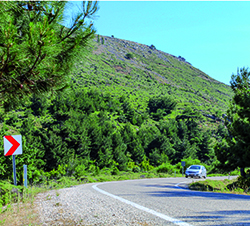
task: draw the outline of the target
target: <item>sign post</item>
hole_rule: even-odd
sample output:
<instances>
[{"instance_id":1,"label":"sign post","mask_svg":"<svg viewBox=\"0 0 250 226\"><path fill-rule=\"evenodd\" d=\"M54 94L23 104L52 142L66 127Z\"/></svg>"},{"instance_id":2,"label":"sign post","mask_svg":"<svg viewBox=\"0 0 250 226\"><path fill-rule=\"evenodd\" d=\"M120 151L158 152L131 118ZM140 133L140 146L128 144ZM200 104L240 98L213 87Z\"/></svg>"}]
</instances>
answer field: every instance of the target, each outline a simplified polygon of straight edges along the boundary
<instances>
[{"instance_id":1,"label":"sign post","mask_svg":"<svg viewBox=\"0 0 250 226\"><path fill-rule=\"evenodd\" d=\"M15 159L15 155L12 155L13 169L13 175L14 181L14 185L17 186L16 177L16 168Z\"/></svg>"},{"instance_id":2,"label":"sign post","mask_svg":"<svg viewBox=\"0 0 250 226\"><path fill-rule=\"evenodd\" d=\"M182 168L182 177L184 175L184 171L185 161L183 161L181 162Z\"/></svg>"},{"instance_id":3,"label":"sign post","mask_svg":"<svg viewBox=\"0 0 250 226\"><path fill-rule=\"evenodd\" d=\"M4 136L4 155L7 156L11 156L12 154L13 172L14 183L15 187L17 185L16 176L16 170L15 155L22 154L22 139L21 135L14 135L10 136Z\"/></svg>"},{"instance_id":4,"label":"sign post","mask_svg":"<svg viewBox=\"0 0 250 226\"><path fill-rule=\"evenodd\" d=\"M24 185L27 189L27 165L23 165L24 173L23 177L24 183Z\"/></svg>"}]
</instances>

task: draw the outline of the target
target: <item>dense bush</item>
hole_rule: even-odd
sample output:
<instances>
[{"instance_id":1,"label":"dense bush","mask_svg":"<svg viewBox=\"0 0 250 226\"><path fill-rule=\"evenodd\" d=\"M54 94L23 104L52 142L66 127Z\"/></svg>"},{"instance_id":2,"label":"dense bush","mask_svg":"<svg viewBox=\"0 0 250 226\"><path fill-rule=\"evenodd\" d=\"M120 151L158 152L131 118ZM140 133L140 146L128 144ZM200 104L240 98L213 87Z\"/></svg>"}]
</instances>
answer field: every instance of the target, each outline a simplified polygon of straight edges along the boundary
<instances>
[{"instance_id":1,"label":"dense bush","mask_svg":"<svg viewBox=\"0 0 250 226\"><path fill-rule=\"evenodd\" d=\"M176 168L172 165L169 163L164 163L160 165L161 166L156 167L156 172L159 173L166 173L170 174L174 173L174 172Z\"/></svg>"},{"instance_id":2,"label":"dense bush","mask_svg":"<svg viewBox=\"0 0 250 226\"><path fill-rule=\"evenodd\" d=\"M238 177L236 183L235 181L235 186L244 190L245 191L250 191L250 177L249 175L246 177L240 176Z\"/></svg>"},{"instance_id":3,"label":"dense bush","mask_svg":"<svg viewBox=\"0 0 250 226\"><path fill-rule=\"evenodd\" d=\"M124 56L128 59L133 59L134 57L132 53L128 53Z\"/></svg>"},{"instance_id":4,"label":"dense bush","mask_svg":"<svg viewBox=\"0 0 250 226\"><path fill-rule=\"evenodd\" d=\"M23 190L24 189L23 186L15 186L6 181L1 181L0 179L0 210L2 206L14 201L16 201L18 197Z\"/></svg>"},{"instance_id":5,"label":"dense bush","mask_svg":"<svg viewBox=\"0 0 250 226\"><path fill-rule=\"evenodd\" d=\"M170 97L168 96L159 96L157 97L153 97L149 99L148 105L149 113L153 115L153 118L157 120L161 119L168 114L174 109L177 104L177 102Z\"/></svg>"}]
</instances>

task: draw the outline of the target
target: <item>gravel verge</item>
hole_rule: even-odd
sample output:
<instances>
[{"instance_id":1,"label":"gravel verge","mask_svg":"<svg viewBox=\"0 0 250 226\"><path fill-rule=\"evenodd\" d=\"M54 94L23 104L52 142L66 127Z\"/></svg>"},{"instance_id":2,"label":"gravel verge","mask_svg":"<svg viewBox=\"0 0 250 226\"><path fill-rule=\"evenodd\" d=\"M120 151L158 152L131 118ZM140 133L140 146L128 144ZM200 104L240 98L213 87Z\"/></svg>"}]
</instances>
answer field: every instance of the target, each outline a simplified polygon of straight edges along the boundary
<instances>
[{"instance_id":1,"label":"gravel verge","mask_svg":"<svg viewBox=\"0 0 250 226\"><path fill-rule=\"evenodd\" d=\"M111 198L96 191L92 188L93 184L85 184L57 190L54 190L38 194L35 202L36 206L36 210L40 217L40 221L39 224L44 226L51 225L108 225L112 226L117 225L121 226L130 225L148 225L152 226L163 225L170 225L172 224L160 219L121 202Z\"/></svg>"}]
</instances>

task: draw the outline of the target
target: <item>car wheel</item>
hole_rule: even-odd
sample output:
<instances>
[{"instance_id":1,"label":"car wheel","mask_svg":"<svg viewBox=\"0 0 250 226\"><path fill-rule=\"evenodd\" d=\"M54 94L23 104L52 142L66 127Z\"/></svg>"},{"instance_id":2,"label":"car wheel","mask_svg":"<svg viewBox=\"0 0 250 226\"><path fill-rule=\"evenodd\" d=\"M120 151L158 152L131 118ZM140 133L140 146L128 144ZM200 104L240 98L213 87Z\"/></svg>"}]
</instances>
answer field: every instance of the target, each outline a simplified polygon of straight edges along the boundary
<instances>
[{"instance_id":1,"label":"car wheel","mask_svg":"<svg viewBox=\"0 0 250 226\"><path fill-rule=\"evenodd\" d=\"M185 177L188 178L187 174Z\"/></svg>"}]
</instances>

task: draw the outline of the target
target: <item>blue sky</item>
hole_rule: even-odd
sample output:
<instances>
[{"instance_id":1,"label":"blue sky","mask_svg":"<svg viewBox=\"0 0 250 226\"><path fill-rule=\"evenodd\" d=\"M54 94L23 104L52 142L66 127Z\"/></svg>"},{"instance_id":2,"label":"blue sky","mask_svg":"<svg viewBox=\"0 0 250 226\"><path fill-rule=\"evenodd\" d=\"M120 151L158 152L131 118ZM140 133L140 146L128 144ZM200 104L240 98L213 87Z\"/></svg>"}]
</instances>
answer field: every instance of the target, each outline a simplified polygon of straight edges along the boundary
<instances>
[{"instance_id":1,"label":"blue sky","mask_svg":"<svg viewBox=\"0 0 250 226\"><path fill-rule=\"evenodd\" d=\"M194 66L198 68L212 77L224 83L229 84L232 73L237 73L237 68L245 67L249 67L250 43L250 2L212 1L208 2L202 1L121 1L100 1L96 19L94 20L94 24L97 34L108 36L113 35L118 38L137 42L148 45L154 44L157 49L174 55L183 57Z\"/></svg>"}]
</instances>

